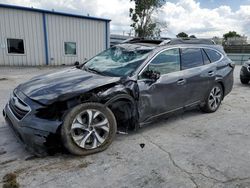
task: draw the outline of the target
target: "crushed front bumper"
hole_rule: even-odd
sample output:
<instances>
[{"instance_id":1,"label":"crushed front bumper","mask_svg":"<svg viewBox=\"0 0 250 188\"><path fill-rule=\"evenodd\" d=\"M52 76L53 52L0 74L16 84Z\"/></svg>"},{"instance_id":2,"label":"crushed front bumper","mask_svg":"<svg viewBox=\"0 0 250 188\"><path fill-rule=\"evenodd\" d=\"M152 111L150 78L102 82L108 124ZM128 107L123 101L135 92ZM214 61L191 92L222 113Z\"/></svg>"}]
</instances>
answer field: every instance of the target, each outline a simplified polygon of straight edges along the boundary
<instances>
[{"instance_id":1,"label":"crushed front bumper","mask_svg":"<svg viewBox=\"0 0 250 188\"><path fill-rule=\"evenodd\" d=\"M47 154L51 149L61 145L60 141L58 137L57 131L62 122L58 121L52 121L40 118L36 116L36 110L42 107L30 99L20 92L16 92L17 96L26 104L32 109L22 118L20 119L13 110L10 106L10 100L6 105L3 111L3 113L6 122L11 128L18 137L20 141L22 141L25 145L27 150L33 153L33 154L41 156Z\"/></svg>"}]
</instances>

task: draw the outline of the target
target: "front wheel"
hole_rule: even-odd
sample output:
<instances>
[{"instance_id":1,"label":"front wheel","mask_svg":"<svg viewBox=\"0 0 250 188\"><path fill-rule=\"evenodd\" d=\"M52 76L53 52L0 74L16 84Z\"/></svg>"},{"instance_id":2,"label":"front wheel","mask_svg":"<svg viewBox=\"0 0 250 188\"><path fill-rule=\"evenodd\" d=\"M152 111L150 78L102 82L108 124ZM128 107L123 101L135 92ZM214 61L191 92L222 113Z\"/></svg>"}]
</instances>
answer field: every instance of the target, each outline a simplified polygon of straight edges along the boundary
<instances>
[{"instance_id":1,"label":"front wheel","mask_svg":"<svg viewBox=\"0 0 250 188\"><path fill-rule=\"evenodd\" d=\"M114 115L110 109L101 104L97 103L84 103L73 108L65 117L64 122L62 126L61 131L62 142L65 148L71 153L75 155L87 155L99 152L105 150L112 142L116 134L117 129L116 120Z\"/></svg>"},{"instance_id":2,"label":"front wheel","mask_svg":"<svg viewBox=\"0 0 250 188\"><path fill-rule=\"evenodd\" d=\"M207 98L206 97L205 105L201 107L201 110L205 112L210 113L215 112L219 107L223 98L223 89L221 85L221 84L218 83L214 85L210 91Z\"/></svg>"}]
</instances>

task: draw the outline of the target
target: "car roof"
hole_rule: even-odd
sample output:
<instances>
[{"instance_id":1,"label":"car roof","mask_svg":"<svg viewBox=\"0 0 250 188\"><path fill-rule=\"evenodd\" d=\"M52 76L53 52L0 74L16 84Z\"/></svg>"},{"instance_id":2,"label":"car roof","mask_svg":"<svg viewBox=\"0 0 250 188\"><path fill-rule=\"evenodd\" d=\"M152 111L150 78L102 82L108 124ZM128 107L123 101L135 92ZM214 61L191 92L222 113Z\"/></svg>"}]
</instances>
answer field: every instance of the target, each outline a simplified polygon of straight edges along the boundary
<instances>
[{"instance_id":1,"label":"car roof","mask_svg":"<svg viewBox=\"0 0 250 188\"><path fill-rule=\"evenodd\" d=\"M223 54L225 54L223 47L220 45L215 45L217 44L212 45L202 44L178 44L174 45L167 45L163 46L160 48L159 49L159 50L173 48L200 48L213 49L218 51Z\"/></svg>"},{"instance_id":2,"label":"car roof","mask_svg":"<svg viewBox=\"0 0 250 188\"><path fill-rule=\"evenodd\" d=\"M186 38L188 39L172 38L153 39L137 38L133 38L127 40L120 44L116 45L124 48L128 50L145 49L154 49L158 51L159 50L171 48L211 48L216 50L224 54L225 53L222 46L220 45L216 45L213 40L207 39L194 39Z\"/></svg>"}]
</instances>

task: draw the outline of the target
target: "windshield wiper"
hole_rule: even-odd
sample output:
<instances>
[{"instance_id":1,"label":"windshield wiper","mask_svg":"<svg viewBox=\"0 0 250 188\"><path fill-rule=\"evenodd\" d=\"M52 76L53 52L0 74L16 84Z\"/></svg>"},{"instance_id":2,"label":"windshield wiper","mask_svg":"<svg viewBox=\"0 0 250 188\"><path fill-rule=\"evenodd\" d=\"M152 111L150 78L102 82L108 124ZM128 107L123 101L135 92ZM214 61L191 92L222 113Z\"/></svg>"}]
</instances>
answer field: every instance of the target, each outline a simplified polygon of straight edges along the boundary
<instances>
[{"instance_id":1,"label":"windshield wiper","mask_svg":"<svg viewBox=\"0 0 250 188\"><path fill-rule=\"evenodd\" d=\"M89 71L87 72L97 73L95 74L106 75L104 73L92 68L89 68L85 66L83 66L84 70Z\"/></svg>"}]
</instances>

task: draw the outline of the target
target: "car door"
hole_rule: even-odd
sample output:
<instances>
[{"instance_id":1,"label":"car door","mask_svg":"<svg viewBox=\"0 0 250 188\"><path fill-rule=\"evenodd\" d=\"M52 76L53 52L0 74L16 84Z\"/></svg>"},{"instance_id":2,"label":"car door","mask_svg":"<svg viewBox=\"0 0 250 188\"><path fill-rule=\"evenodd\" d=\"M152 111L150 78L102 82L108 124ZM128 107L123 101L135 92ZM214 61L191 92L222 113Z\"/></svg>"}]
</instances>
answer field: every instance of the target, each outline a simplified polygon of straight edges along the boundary
<instances>
[{"instance_id":1,"label":"car door","mask_svg":"<svg viewBox=\"0 0 250 188\"><path fill-rule=\"evenodd\" d=\"M153 58L151 62L139 73L138 81L139 93L139 107L140 123L156 116L162 115L166 113L183 107L184 98L185 94L185 82L186 82L180 69L180 59L179 48L175 48L173 49L169 49L161 52ZM143 76L146 71L159 72L161 76L156 80L149 80Z\"/></svg>"},{"instance_id":2,"label":"car door","mask_svg":"<svg viewBox=\"0 0 250 188\"><path fill-rule=\"evenodd\" d=\"M204 99L207 94L207 92L211 86L211 84L215 78L215 74L216 70L215 66L211 65L210 61L203 49L199 48L182 48L181 51L181 69L184 75L184 77L186 81L186 95L185 106L195 105L200 102L204 100Z\"/></svg>"}]
</instances>

